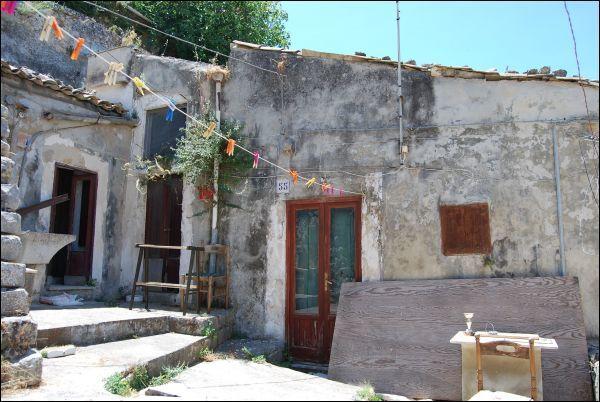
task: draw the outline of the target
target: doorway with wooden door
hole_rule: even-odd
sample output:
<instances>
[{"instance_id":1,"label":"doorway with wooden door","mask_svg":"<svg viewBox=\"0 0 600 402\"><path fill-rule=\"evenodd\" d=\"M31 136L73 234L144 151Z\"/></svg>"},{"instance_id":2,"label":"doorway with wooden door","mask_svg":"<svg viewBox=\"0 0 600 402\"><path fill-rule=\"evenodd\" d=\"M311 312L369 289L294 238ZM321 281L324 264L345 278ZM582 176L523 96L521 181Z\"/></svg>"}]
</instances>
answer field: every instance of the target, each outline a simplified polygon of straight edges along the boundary
<instances>
[{"instance_id":1,"label":"doorway with wooden door","mask_svg":"<svg viewBox=\"0 0 600 402\"><path fill-rule=\"evenodd\" d=\"M175 246L181 246L182 199L183 185L182 176L173 175L163 180L149 182L147 186L145 244ZM179 283L180 250L158 249L148 250L150 269L150 281L154 281L166 283ZM163 289L162 292L176 292L176 289Z\"/></svg>"},{"instance_id":2,"label":"doorway with wooden door","mask_svg":"<svg viewBox=\"0 0 600 402\"><path fill-rule=\"evenodd\" d=\"M50 233L72 234L76 236L76 240L62 249L53 257L48 266L48 284L83 285L91 279L93 254L97 184L97 173L60 164L56 164L54 179L53 197L68 195L68 201L53 206L51 212Z\"/></svg>"},{"instance_id":3,"label":"doorway with wooden door","mask_svg":"<svg viewBox=\"0 0 600 402\"><path fill-rule=\"evenodd\" d=\"M360 263L361 247L361 197L341 197L312 200L301 200L287 201L287 245L286 256L287 268L286 335L289 353L294 360L321 363L328 362L330 353L341 286L345 282L361 281L361 267Z\"/></svg>"}]
</instances>

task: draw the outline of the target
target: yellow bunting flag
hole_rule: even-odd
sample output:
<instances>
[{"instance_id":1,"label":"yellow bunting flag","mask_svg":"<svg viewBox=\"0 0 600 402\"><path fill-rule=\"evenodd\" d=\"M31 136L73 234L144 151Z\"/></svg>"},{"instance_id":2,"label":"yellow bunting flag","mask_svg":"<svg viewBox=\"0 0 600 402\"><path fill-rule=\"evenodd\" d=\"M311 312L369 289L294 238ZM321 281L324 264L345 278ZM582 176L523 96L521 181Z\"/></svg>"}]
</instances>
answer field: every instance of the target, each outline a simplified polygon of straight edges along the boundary
<instances>
[{"instance_id":1,"label":"yellow bunting flag","mask_svg":"<svg viewBox=\"0 0 600 402\"><path fill-rule=\"evenodd\" d=\"M71 55L71 60L77 60L83 47L85 43L85 42L84 38L78 38L76 41L75 47Z\"/></svg>"},{"instance_id":2,"label":"yellow bunting flag","mask_svg":"<svg viewBox=\"0 0 600 402\"><path fill-rule=\"evenodd\" d=\"M149 89L143 81L138 77L134 77L132 80L140 94L143 96L144 94L144 89L149 90Z\"/></svg>"},{"instance_id":3,"label":"yellow bunting flag","mask_svg":"<svg viewBox=\"0 0 600 402\"><path fill-rule=\"evenodd\" d=\"M314 183L315 185L316 179L316 178L312 177L314 178L312 178L306 182L306 186L309 187L311 187Z\"/></svg>"},{"instance_id":4,"label":"yellow bunting flag","mask_svg":"<svg viewBox=\"0 0 600 402\"><path fill-rule=\"evenodd\" d=\"M291 169L290 174L292 177L293 182L295 185L298 181L298 172L296 170L292 170Z\"/></svg>"},{"instance_id":5,"label":"yellow bunting flag","mask_svg":"<svg viewBox=\"0 0 600 402\"><path fill-rule=\"evenodd\" d=\"M227 145L226 152L229 156L232 156L233 155L236 142L236 141L232 139L228 139L227 141Z\"/></svg>"},{"instance_id":6,"label":"yellow bunting flag","mask_svg":"<svg viewBox=\"0 0 600 402\"><path fill-rule=\"evenodd\" d=\"M58 40L62 40L64 37L64 36L60 27L55 17L52 17L52 22L51 26L53 31L54 31L55 36Z\"/></svg>"},{"instance_id":7,"label":"yellow bunting flag","mask_svg":"<svg viewBox=\"0 0 600 402\"><path fill-rule=\"evenodd\" d=\"M203 132L202 136L206 139L208 139L212 134L212 133L216 127L216 121L215 123L214 121L210 123L207 129Z\"/></svg>"},{"instance_id":8,"label":"yellow bunting flag","mask_svg":"<svg viewBox=\"0 0 600 402\"><path fill-rule=\"evenodd\" d=\"M44 22L42 30L40 34L39 39L41 41L45 41L47 42L49 40L53 22L55 18L51 16L47 16Z\"/></svg>"}]
</instances>

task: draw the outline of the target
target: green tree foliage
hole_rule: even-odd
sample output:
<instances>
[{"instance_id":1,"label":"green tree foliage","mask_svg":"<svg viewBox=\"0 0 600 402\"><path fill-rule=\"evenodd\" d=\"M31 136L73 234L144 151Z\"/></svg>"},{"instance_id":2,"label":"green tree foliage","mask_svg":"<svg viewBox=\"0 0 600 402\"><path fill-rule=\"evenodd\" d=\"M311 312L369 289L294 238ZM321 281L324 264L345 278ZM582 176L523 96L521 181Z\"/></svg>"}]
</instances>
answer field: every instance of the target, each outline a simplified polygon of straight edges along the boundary
<instances>
[{"instance_id":1,"label":"green tree foliage","mask_svg":"<svg viewBox=\"0 0 600 402\"><path fill-rule=\"evenodd\" d=\"M277 1L96 1L102 6L176 36L228 55L232 40L238 40L278 47L289 47L289 35L284 27L288 16ZM135 30L141 35L143 47L154 53L192 60L210 61L215 54L167 37L154 31L135 25ZM60 3L95 18L109 26L118 26L125 31L134 24L83 2L65 2ZM219 56L218 61L224 63L224 58Z\"/></svg>"}]
</instances>

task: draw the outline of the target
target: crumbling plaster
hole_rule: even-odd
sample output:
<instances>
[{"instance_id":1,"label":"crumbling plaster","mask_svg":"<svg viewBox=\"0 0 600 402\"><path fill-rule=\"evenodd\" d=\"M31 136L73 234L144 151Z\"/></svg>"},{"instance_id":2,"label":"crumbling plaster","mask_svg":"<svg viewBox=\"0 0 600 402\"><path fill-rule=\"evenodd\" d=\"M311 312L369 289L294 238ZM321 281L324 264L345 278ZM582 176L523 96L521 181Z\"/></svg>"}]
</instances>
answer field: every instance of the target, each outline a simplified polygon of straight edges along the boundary
<instances>
[{"instance_id":1,"label":"crumbling plaster","mask_svg":"<svg viewBox=\"0 0 600 402\"><path fill-rule=\"evenodd\" d=\"M598 337L598 209L592 200L579 153L578 136L586 136L586 114L580 87L574 83L533 81L528 82L432 77L426 72L403 73L405 140L411 150L404 166L398 156L395 67L287 54L284 80L230 59L231 78L224 87L223 116L244 122L249 146L284 167L291 167L305 174L323 176L347 190L364 192L363 207L362 259L364 280L394 279L537 276L557 275L559 265L555 184L551 130L554 126L558 132L563 192L567 264L567 274L579 276L588 336ZM237 330L253 335L285 336L285 200L314 197L318 192L296 185L288 195L275 195L275 176L286 176L261 164L230 199L244 209L226 209L223 221L225 242L232 245L234 266L232 287ZM481 255L447 257L442 255L438 206L445 203L483 202L489 202L493 251L487 260ZM232 48L233 56L272 70L281 57L278 52ZM598 88L587 86L586 92L597 132ZM589 140L580 141L592 173L599 162Z\"/></svg>"}]
</instances>

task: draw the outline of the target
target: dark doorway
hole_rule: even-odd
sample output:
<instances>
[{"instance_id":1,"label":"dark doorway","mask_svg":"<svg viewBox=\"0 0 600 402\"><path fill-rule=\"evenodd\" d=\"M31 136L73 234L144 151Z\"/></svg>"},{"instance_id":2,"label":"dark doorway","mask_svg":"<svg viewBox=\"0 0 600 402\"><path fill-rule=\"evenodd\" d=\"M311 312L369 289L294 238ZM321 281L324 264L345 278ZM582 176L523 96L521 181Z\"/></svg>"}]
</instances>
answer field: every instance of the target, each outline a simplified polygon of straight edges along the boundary
<instances>
[{"instance_id":1,"label":"dark doorway","mask_svg":"<svg viewBox=\"0 0 600 402\"><path fill-rule=\"evenodd\" d=\"M341 197L312 200L296 200L287 202L287 311L286 330L289 353L293 359L322 363L328 362L330 353L341 286L345 282L361 281L361 267L360 263L361 247L361 197Z\"/></svg>"},{"instance_id":2,"label":"dark doorway","mask_svg":"<svg viewBox=\"0 0 600 402\"><path fill-rule=\"evenodd\" d=\"M48 269L48 273L54 284L82 285L91 278L93 250L97 184L97 173L91 172L57 164L55 170L53 197L65 194L69 195L69 201L53 206L51 213L50 233L72 234L76 236L76 240L59 251L50 262Z\"/></svg>"},{"instance_id":3,"label":"dark doorway","mask_svg":"<svg viewBox=\"0 0 600 402\"><path fill-rule=\"evenodd\" d=\"M145 233L145 244L166 245L181 246L182 194L183 185L181 176L171 176L165 180L149 182L147 186L146 220ZM149 250L151 280L155 280L167 283L179 283L179 272L180 250ZM165 291L178 291L171 289L165 289Z\"/></svg>"}]
</instances>

